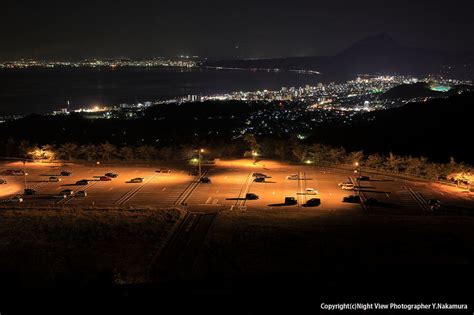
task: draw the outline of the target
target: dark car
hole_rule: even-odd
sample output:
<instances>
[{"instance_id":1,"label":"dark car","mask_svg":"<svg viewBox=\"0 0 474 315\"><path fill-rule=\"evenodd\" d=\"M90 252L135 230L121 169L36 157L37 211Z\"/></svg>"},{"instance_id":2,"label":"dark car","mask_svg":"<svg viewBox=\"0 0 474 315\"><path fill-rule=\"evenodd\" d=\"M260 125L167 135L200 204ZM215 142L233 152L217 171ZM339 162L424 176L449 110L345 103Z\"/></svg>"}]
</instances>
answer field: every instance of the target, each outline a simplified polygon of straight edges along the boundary
<instances>
[{"instance_id":1,"label":"dark car","mask_svg":"<svg viewBox=\"0 0 474 315\"><path fill-rule=\"evenodd\" d=\"M295 197L285 197L285 201L284 204L287 205L296 205L297 203L297 201Z\"/></svg>"},{"instance_id":2,"label":"dark car","mask_svg":"<svg viewBox=\"0 0 474 315\"><path fill-rule=\"evenodd\" d=\"M37 192L33 189L27 189L29 188L25 189L24 190L24 194L27 195L35 195L36 193Z\"/></svg>"},{"instance_id":3,"label":"dark car","mask_svg":"<svg viewBox=\"0 0 474 315\"><path fill-rule=\"evenodd\" d=\"M118 176L118 174L117 173L109 172L110 173L106 173L105 176L111 178L117 178Z\"/></svg>"},{"instance_id":4,"label":"dark car","mask_svg":"<svg viewBox=\"0 0 474 315\"><path fill-rule=\"evenodd\" d=\"M253 176L257 178L271 178L271 177L265 174L261 173L253 173Z\"/></svg>"},{"instance_id":5,"label":"dark car","mask_svg":"<svg viewBox=\"0 0 474 315\"><path fill-rule=\"evenodd\" d=\"M255 200L259 199L259 196L253 193L247 193L245 199L250 200Z\"/></svg>"},{"instance_id":6,"label":"dark car","mask_svg":"<svg viewBox=\"0 0 474 315\"><path fill-rule=\"evenodd\" d=\"M360 197L357 195L349 195L351 196L347 196L343 197L343 202L352 203L356 203L360 202Z\"/></svg>"},{"instance_id":7,"label":"dark car","mask_svg":"<svg viewBox=\"0 0 474 315\"><path fill-rule=\"evenodd\" d=\"M307 207L313 207L321 205L321 200L318 198L314 198L307 200L307 201L305 205Z\"/></svg>"},{"instance_id":8,"label":"dark car","mask_svg":"<svg viewBox=\"0 0 474 315\"><path fill-rule=\"evenodd\" d=\"M357 177L357 180L362 181L369 181L370 179L370 177L368 176L361 176Z\"/></svg>"},{"instance_id":9,"label":"dark car","mask_svg":"<svg viewBox=\"0 0 474 315\"><path fill-rule=\"evenodd\" d=\"M66 171L61 171L60 175L63 176L68 176L72 175L72 172Z\"/></svg>"},{"instance_id":10,"label":"dark car","mask_svg":"<svg viewBox=\"0 0 474 315\"><path fill-rule=\"evenodd\" d=\"M263 177L256 177L254 180L254 182L265 182L265 178Z\"/></svg>"},{"instance_id":11,"label":"dark car","mask_svg":"<svg viewBox=\"0 0 474 315\"><path fill-rule=\"evenodd\" d=\"M171 173L171 169L165 168L161 168L157 170L156 171L156 172L161 173Z\"/></svg>"},{"instance_id":12,"label":"dark car","mask_svg":"<svg viewBox=\"0 0 474 315\"><path fill-rule=\"evenodd\" d=\"M64 189L66 190L62 190L61 193L60 191L58 195L67 195L65 196L73 195L74 193L74 191L70 189Z\"/></svg>"},{"instance_id":13,"label":"dark car","mask_svg":"<svg viewBox=\"0 0 474 315\"><path fill-rule=\"evenodd\" d=\"M102 181L111 181L112 180L111 177L105 176L100 176L99 180Z\"/></svg>"},{"instance_id":14,"label":"dark car","mask_svg":"<svg viewBox=\"0 0 474 315\"><path fill-rule=\"evenodd\" d=\"M77 180L76 185L88 185L89 181L84 179L78 181Z\"/></svg>"},{"instance_id":15,"label":"dark car","mask_svg":"<svg viewBox=\"0 0 474 315\"><path fill-rule=\"evenodd\" d=\"M200 180L201 183L211 183L211 180L207 177L202 177Z\"/></svg>"}]
</instances>

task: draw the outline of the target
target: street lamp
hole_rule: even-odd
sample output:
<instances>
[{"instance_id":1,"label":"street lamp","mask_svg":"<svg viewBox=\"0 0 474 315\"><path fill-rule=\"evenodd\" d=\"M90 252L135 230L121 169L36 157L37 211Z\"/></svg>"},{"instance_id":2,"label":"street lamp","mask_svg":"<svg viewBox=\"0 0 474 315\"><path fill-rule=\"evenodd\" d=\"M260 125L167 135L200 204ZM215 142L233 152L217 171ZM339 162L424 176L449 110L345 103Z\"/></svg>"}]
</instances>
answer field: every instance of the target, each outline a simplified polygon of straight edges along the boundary
<instances>
[{"instance_id":1,"label":"street lamp","mask_svg":"<svg viewBox=\"0 0 474 315\"><path fill-rule=\"evenodd\" d=\"M355 171L358 175L357 179L356 177L357 183L358 188L357 189L359 197L360 195L360 186L361 170L361 166L359 162L358 161L353 164L355 165L357 169Z\"/></svg>"},{"instance_id":2,"label":"street lamp","mask_svg":"<svg viewBox=\"0 0 474 315\"><path fill-rule=\"evenodd\" d=\"M256 158L258 155L258 153L254 150L252 150L253 164L257 163L256 162Z\"/></svg>"},{"instance_id":3,"label":"street lamp","mask_svg":"<svg viewBox=\"0 0 474 315\"><path fill-rule=\"evenodd\" d=\"M203 150L202 148L198 150L198 166L199 178L201 178L202 174L201 167L202 153L204 152L204 148Z\"/></svg>"},{"instance_id":4,"label":"street lamp","mask_svg":"<svg viewBox=\"0 0 474 315\"><path fill-rule=\"evenodd\" d=\"M24 184L24 188L26 191L27 187L26 170L26 160L23 160L23 168Z\"/></svg>"}]
</instances>

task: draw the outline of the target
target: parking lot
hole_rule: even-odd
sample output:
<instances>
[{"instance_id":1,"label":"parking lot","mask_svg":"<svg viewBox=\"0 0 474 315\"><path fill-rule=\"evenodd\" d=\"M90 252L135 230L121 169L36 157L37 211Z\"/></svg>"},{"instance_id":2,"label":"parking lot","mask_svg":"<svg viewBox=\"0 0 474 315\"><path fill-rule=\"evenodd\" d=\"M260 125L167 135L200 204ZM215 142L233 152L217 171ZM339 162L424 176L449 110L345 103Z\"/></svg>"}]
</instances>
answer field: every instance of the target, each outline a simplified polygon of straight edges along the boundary
<instances>
[{"instance_id":1,"label":"parking lot","mask_svg":"<svg viewBox=\"0 0 474 315\"><path fill-rule=\"evenodd\" d=\"M207 177L211 178L211 183L198 183L196 176L189 175L190 166L169 166L170 172L156 172L161 167L141 166L111 166L97 165L90 166L75 164L66 165L43 163L26 163L27 176L12 176L0 175L8 183L0 186L0 197L3 205L27 207L42 206L95 207L135 207L168 208L177 205L185 205L188 209L196 211L238 211L276 209L291 209L299 207L324 211L371 211L383 213L420 213L428 211L427 202L430 198L441 200L442 210L457 209L469 210L473 208L474 200L472 194L462 192L453 188L431 183L404 180L376 174L370 174L370 180L357 182L353 172L310 165L292 165L268 161L255 164L248 160L219 162L204 167ZM35 190L37 194L28 196L24 195L22 203L11 201L12 197L23 194L25 177L27 187ZM351 181L360 186L359 190L342 190L337 184L347 181ZM0 171L11 169L22 170L22 163L4 163ZM360 195L362 202L342 202L343 198L350 195ZM318 197L322 203L316 207L305 207L306 201ZM101 181L100 177L109 172L116 172L119 176L108 181ZM73 189L73 194L63 199L56 196L64 189ZM267 176L264 182L254 182L256 172ZM292 197L298 202L293 205L285 204L286 197ZM75 183L83 178L89 181L87 185L80 186ZM246 198L248 193L256 194L259 199L253 200ZM57 176L64 170L72 172L71 176ZM131 183L130 179L139 177L143 178L143 182ZM88 196L82 197L76 196L77 191L85 191ZM60 182L49 182L51 176L61 178ZM287 179L291 174L296 179Z\"/></svg>"}]
</instances>

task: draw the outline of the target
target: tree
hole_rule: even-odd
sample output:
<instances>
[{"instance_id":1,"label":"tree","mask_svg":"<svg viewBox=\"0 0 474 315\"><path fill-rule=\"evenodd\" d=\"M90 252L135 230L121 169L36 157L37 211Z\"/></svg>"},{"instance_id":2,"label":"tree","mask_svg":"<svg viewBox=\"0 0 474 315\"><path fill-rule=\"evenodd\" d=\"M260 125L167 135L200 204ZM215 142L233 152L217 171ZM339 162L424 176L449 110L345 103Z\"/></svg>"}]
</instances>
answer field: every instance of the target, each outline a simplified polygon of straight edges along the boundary
<instances>
[{"instance_id":1,"label":"tree","mask_svg":"<svg viewBox=\"0 0 474 315\"><path fill-rule=\"evenodd\" d=\"M308 159L308 149L305 145L299 144L293 144L292 149L292 155L298 159L298 161L302 162Z\"/></svg>"},{"instance_id":2,"label":"tree","mask_svg":"<svg viewBox=\"0 0 474 315\"><path fill-rule=\"evenodd\" d=\"M75 154L77 155L78 147L76 144L72 143L66 143L61 145L60 146L57 151L59 157L66 157L68 161L71 161L74 153Z\"/></svg>"},{"instance_id":3,"label":"tree","mask_svg":"<svg viewBox=\"0 0 474 315\"><path fill-rule=\"evenodd\" d=\"M102 144L101 144L98 149L98 154L102 159L107 160L107 161L111 159L113 155L117 153L117 149L114 145L107 142Z\"/></svg>"},{"instance_id":4,"label":"tree","mask_svg":"<svg viewBox=\"0 0 474 315\"><path fill-rule=\"evenodd\" d=\"M373 154L368 156L365 162L365 166L377 169L383 167L384 162L385 158L379 154Z\"/></svg>"},{"instance_id":5,"label":"tree","mask_svg":"<svg viewBox=\"0 0 474 315\"><path fill-rule=\"evenodd\" d=\"M398 172L402 169L403 163L403 159L395 155L391 152L390 152L388 157L387 157L385 161L384 166L386 169L391 171Z\"/></svg>"},{"instance_id":6,"label":"tree","mask_svg":"<svg viewBox=\"0 0 474 315\"><path fill-rule=\"evenodd\" d=\"M363 164L364 156L364 155L363 151L353 151L355 152L350 152L346 159L347 163L352 164L356 163L357 161L361 165Z\"/></svg>"},{"instance_id":7,"label":"tree","mask_svg":"<svg viewBox=\"0 0 474 315\"><path fill-rule=\"evenodd\" d=\"M128 161L126 162L133 160L134 158L134 151L132 148L128 147L122 147L119 151L119 153L123 160Z\"/></svg>"},{"instance_id":8,"label":"tree","mask_svg":"<svg viewBox=\"0 0 474 315\"><path fill-rule=\"evenodd\" d=\"M27 158L28 156L29 151L31 150L31 146L28 140L22 140L19 145L18 148L19 152L19 156L22 158Z\"/></svg>"},{"instance_id":9,"label":"tree","mask_svg":"<svg viewBox=\"0 0 474 315\"><path fill-rule=\"evenodd\" d=\"M83 145L78 148L78 155L81 157L85 158L86 160L90 162L91 161L96 157L97 157L97 148L95 145L91 144L86 144L88 145Z\"/></svg>"},{"instance_id":10,"label":"tree","mask_svg":"<svg viewBox=\"0 0 474 315\"><path fill-rule=\"evenodd\" d=\"M137 155L140 159L148 161L154 158L155 156L156 151L154 147L147 145L142 145L135 149Z\"/></svg>"},{"instance_id":11,"label":"tree","mask_svg":"<svg viewBox=\"0 0 474 315\"><path fill-rule=\"evenodd\" d=\"M53 161L56 157L56 149L51 145L45 145L42 147L44 158L45 159L49 161Z\"/></svg>"},{"instance_id":12,"label":"tree","mask_svg":"<svg viewBox=\"0 0 474 315\"><path fill-rule=\"evenodd\" d=\"M249 133L248 133L244 135L244 140L248 145L252 151L260 152L260 147L254 135Z\"/></svg>"},{"instance_id":13,"label":"tree","mask_svg":"<svg viewBox=\"0 0 474 315\"><path fill-rule=\"evenodd\" d=\"M337 164L345 162L347 159L347 154L345 149L341 147L337 148L332 148L325 146L325 152L328 152L324 156L325 161L330 164ZM350 162L353 163L354 161Z\"/></svg>"}]
</instances>

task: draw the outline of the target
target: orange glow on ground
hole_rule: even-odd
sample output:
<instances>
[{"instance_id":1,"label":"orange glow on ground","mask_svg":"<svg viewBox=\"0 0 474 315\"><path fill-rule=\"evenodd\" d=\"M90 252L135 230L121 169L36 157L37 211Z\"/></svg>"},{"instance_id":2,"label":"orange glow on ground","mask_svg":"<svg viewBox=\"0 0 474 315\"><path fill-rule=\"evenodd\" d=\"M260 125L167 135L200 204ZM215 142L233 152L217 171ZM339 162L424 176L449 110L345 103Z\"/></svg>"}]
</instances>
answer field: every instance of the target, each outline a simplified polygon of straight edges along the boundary
<instances>
[{"instance_id":1,"label":"orange glow on ground","mask_svg":"<svg viewBox=\"0 0 474 315\"><path fill-rule=\"evenodd\" d=\"M237 159L235 160L216 160L216 166L223 167L228 167L251 168L257 170L276 168L280 168L288 166L288 164L270 160L260 160L254 164L253 159Z\"/></svg>"}]
</instances>

